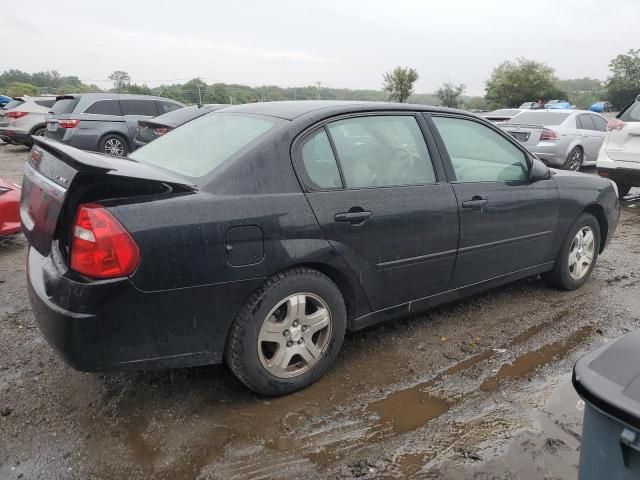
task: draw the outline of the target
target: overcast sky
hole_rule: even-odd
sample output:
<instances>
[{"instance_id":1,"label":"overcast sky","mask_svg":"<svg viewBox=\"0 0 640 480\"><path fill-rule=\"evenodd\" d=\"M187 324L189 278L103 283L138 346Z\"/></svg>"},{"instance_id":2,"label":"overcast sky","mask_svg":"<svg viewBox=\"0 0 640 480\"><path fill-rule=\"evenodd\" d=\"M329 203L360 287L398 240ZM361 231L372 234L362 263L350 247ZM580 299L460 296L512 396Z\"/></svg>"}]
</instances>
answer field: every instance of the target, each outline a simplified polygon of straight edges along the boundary
<instances>
[{"instance_id":1,"label":"overcast sky","mask_svg":"<svg viewBox=\"0 0 640 480\"><path fill-rule=\"evenodd\" d=\"M447 80L465 84L469 94L483 94L485 80L500 62L522 56L550 64L561 78L593 77L606 80L610 58L640 46L640 0L539 0L535 1L499 0L380 0L352 1L348 0L294 1L283 0L179 1L143 1L31 0L4 4L0 29L1 70L15 68L30 72L54 69L106 88L108 74L117 69L128 71L135 83L157 84L183 81L199 76L209 83L216 82L289 86L310 85L319 80L324 86L380 89L382 74L397 65L410 66L419 70L416 92L429 93Z\"/></svg>"}]
</instances>

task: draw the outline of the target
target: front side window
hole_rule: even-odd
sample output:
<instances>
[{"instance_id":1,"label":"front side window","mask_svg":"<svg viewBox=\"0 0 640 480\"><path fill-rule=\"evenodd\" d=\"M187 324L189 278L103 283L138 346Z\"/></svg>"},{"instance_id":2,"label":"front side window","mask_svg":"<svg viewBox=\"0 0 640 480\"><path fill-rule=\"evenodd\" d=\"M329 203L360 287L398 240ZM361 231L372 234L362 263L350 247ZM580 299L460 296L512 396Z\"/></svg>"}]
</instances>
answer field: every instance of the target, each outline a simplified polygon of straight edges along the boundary
<instances>
[{"instance_id":1,"label":"front side window","mask_svg":"<svg viewBox=\"0 0 640 480\"><path fill-rule=\"evenodd\" d=\"M99 100L90 105L83 113L101 115L115 115L119 116L122 115L119 102L116 100Z\"/></svg>"},{"instance_id":2,"label":"front side window","mask_svg":"<svg viewBox=\"0 0 640 480\"><path fill-rule=\"evenodd\" d=\"M325 189L342 188L342 183L338 167L327 134L323 128L304 141L301 151L303 163L308 177L311 183L311 189Z\"/></svg>"},{"instance_id":3,"label":"front side window","mask_svg":"<svg viewBox=\"0 0 640 480\"><path fill-rule=\"evenodd\" d=\"M156 108L155 101L151 100L123 99L120 99L120 104L122 108L122 115L153 116L159 115Z\"/></svg>"},{"instance_id":4,"label":"front side window","mask_svg":"<svg viewBox=\"0 0 640 480\"><path fill-rule=\"evenodd\" d=\"M428 184L436 181L435 175L428 150L423 135L414 116L405 116L385 115L351 118L330 123L327 127L334 142L339 161L343 171L346 188L362 188Z\"/></svg>"},{"instance_id":5,"label":"front side window","mask_svg":"<svg viewBox=\"0 0 640 480\"><path fill-rule=\"evenodd\" d=\"M256 117L247 115L211 113L198 118L160 137L129 155L134 160L149 164L189 177L201 177L206 175L231 157L249 148L276 126L285 121L270 117Z\"/></svg>"},{"instance_id":6,"label":"front side window","mask_svg":"<svg viewBox=\"0 0 640 480\"><path fill-rule=\"evenodd\" d=\"M525 181L528 177L529 167L525 154L509 141L496 132L484 125L474 121L459 118L441 117L435 116L433 120L448 152L458 182L482 182L497 181L504 182Z\"/></svg>"}]
</instances>

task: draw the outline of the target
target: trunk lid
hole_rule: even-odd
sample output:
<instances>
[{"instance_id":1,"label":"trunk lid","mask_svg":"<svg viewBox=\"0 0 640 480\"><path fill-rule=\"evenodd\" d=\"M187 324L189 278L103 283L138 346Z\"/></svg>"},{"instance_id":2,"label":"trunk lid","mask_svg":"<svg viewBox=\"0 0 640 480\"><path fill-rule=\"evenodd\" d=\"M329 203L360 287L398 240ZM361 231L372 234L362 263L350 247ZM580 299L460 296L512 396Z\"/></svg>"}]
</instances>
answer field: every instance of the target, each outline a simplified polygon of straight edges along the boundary
<instances>
[{"instance_id":1,"label":"trunk lid","mask_svg":"<svg viewBox=\"0 0 640 480\"><path fill-rule=\"evenodd\" d=\"M43 255L49 255L52 241L59 236L62 240L66 235L61 234L60 223L64 218L70 226L78 204L87 200L95 201L126 196L146 195L151 193L192 192L197 189L194 185L177 176L163 171L155 167L132 160L82 151L47 138L34 137L34 147L25 166L21 196L20 215L24 233L31 245Z\"/></svg>"},{"instance_id":2,"label":"trunk lid","mask_svg":"<svg viewBox=\"0 0 640 480\"><path fill-rule=\"evenodd\" d=\"M543 131L545 127L541 125L530 125L509 123L501 125L501 128L508 133L525 146L534 146L539 143Z\"/></svg>"}]
</instances>

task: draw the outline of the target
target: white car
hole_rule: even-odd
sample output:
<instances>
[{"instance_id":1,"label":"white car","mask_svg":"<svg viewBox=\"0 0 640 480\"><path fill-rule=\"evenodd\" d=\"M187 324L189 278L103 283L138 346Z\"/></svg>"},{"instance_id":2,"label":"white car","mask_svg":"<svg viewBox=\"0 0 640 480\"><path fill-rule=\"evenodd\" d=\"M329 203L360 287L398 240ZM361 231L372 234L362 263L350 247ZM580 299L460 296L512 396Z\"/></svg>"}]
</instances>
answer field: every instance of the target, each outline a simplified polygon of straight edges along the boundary
<instances>
[{"instance_id":1,"label":"white car","mask_svg":"<svg viewBox=\"0 0 640 480\"><path fill-rule=\"evenodd\" d=\"M599 152L596 165L599 176L607 177L614 181L618 186L620 198L627 195L632 187L640 187L640 94L634 102L628 106L615 118L609 121L607 127L608 133Z\"/></svg>"},{"instance_id":2,"label":"white car","mask_svg":"<svg viewBox=\"0 0 640 480\"><path fill-rule=\"evenodd\" d=\"M43 136L46 128L46 115L54 104L56 100L56 96L44 96L34 97L25 96L21 97L17 97L0 111L0 137L15 144L21 144L29 146L32 145L31 136Z\"/></svg>"}]
</instances>

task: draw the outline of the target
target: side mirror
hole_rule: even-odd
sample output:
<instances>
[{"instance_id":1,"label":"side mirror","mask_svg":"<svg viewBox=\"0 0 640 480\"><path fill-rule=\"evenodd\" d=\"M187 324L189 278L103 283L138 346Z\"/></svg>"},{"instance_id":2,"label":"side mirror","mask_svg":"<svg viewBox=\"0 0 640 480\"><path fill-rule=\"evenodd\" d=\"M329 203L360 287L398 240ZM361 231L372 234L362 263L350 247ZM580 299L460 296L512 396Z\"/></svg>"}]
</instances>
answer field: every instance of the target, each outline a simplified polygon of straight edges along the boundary
<instances>
[{"instance_id":1,"label":"side mirror","mask_svg":"<svg viewBox=\"0 0 640 480\"><path fill-rule=\"evenodd\" d=\"M550 172L547 166L539 159L534 157L532 159L532 163L530 171L529 179L531 183L542 180L546 180L550 178Z\"/></svg>"}]
</instances>

